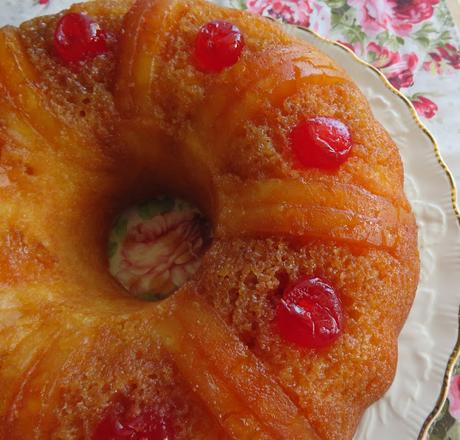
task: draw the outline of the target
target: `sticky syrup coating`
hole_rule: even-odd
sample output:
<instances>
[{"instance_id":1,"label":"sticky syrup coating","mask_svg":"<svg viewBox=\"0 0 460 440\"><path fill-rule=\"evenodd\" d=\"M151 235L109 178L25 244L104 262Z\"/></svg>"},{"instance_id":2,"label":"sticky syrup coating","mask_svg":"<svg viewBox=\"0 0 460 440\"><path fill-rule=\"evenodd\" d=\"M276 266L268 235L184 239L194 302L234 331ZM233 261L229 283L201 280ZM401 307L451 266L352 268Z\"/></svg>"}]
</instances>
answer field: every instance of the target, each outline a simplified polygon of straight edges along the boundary
<instances>
[{"instance_id":1,"label":"sticky syrup coating","mask_svg":"<svg viewBox=\"0 0 460 440\"><path fill-rule=\"evenodd\" d=\"M351 439L364 409L382 395L392 381L396 364L398 335L413 300L419 269L415 223L403 191L403 170L396 146L373 116L365 99L343 70L326 57L267 20L197 1L140 0L134 4L128 0L106 0L73 7L72 11L89 13L110 33L109 52L75 69L56 59L52 45L55 24L61 15L33 20L16 29L4 28L0 36L0 359L0 438L89 438L105 410L118 399L127 399L134 416L149 406L172 415L177 439L254 438L313 438L309 425L321 439L336 440ZM214 240L196 277L177 294L160 304L143 303L129 297L107 271L106 240L113 220L120 209L162 193L186 197L200 205L214 224ZM324 276L337 288L344 306L345 332L330 348L302 351L279 338L272 325L276 304L288 282L304 275ZM288 146L288 133L302 116L319 115L340 119L349 127L354 142L351 158L335 173L295 168ZM238 64L218 74L198 73L189 59L195 36L201 24L217 19L234 22L244 33L246 45ZM280 411L258 410L268 405L265 388L247 395L254 377L271 389ZM199 308L201 319L188 320L193 305ZM221 375L228 364L237 373ZM280 414L272 425L269 414Z\"/></svg>"}]
</instances>

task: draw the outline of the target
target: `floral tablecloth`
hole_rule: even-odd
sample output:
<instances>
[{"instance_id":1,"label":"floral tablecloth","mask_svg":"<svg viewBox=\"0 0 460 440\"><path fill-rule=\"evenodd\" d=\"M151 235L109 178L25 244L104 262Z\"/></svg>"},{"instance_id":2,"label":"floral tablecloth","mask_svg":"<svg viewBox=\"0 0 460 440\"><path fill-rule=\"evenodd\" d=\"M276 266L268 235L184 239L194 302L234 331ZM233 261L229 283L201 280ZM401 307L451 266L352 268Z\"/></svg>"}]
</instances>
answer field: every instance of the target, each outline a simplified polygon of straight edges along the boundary
<instances>
[{"instance_id":1,"label":"floral tablecloth","mask_svg":"<svg viewBox=\"0 0 460 440\"><path fill-rule=\"evenodd\" d=\"M311 28L327 38L339 41L382 71L393 85L411 100L421 118L437 139L443 155L459 183L460 175L460 39L445 0L232 0L234 5L252 12ZM460 361L455 368L450 387L448 399L439 418L431 430L430 440L460 440Z\"/></svg>"}]
</instances>

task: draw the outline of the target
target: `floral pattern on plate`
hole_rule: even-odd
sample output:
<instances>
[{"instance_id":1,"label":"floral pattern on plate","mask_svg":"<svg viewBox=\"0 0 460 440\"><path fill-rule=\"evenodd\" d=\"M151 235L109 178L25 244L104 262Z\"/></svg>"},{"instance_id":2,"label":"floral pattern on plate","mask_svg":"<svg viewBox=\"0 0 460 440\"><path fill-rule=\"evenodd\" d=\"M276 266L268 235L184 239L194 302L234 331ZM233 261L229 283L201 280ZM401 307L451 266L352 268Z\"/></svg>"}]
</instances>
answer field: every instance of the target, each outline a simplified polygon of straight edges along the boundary
<instances>
[{"instance_id":1,"label":"floral pattern on plate","mask_svg":"<svg viewBox=\"0 0 460 440\"><path fill-rule=\"evenodd\" d=\"M130 209L123 213L117 220L109 238L109 266L111 274L134 296L147 300L159 300L168 296L188 281L196 272L200 266L201 258L210 240L210 226L199 210L183 200L161 197L147 203Z\"/></svg>"}]
</instances>

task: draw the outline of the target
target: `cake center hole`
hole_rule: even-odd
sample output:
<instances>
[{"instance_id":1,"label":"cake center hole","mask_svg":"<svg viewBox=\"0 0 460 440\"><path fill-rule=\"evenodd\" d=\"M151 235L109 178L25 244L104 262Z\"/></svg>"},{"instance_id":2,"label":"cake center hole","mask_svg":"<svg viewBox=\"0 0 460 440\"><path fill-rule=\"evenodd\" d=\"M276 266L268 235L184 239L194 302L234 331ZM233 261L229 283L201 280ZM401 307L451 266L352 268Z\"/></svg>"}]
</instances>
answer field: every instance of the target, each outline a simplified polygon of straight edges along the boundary
<instances>
[{"instance_id":1,"label":"cake center hole","mask_svg":"<svg viewBox=\"0 0 460 440\"><path fill-rule=\"evenodd\" d=\"M195 205L181 199L162 196L148 202L127 209L116 220L109 237L109 271L130 294L138 298L152 301L164 299L169 296L194 276L200 265L203 256L211 241L211 224Z\"/></svg>"}]
</instances>

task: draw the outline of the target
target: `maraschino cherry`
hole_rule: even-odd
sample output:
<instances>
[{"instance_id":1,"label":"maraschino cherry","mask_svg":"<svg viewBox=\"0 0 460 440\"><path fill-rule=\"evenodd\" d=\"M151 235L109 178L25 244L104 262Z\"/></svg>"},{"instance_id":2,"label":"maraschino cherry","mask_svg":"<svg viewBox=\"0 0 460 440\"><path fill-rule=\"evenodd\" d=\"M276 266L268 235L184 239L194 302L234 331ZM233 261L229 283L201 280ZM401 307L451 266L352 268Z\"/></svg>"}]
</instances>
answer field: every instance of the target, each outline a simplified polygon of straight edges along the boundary
<instances>
[{"instance_id":1,"label":"maraschino cherry","mask_svg":"<svg viewBox=\"0 0 460 440\"><path fill-rule=\"evenodd\" d=\"M297 160L302 167L312 167L332 170L337 169L340 165L346 161L350 154L352 146L351 136L348 127L342 122L336 119L316 116L306 119L300 122L291 132L289 138L290 146Z\"/></svg>"},{"instance_id":2,"label":"maraschino cherry","mask_svg":"<svg viewBox=\"0 0 460 440\"><path fill-rule=\"evenodd\" d=\"M287 287L280 302L277 307L275 321L278 332L284 339L299 346L307 348L319 348L327 346L333 343L341 333L343 329L343 312L341 302L335 290L329 283L318 277L306 277Z\"/></svg>"},{"instance_id":3,"label":"maraschino cherry","mask_svg":"<svg viewBox=\"0 0 460 440\"><path fill-rule=\"evenodd\" d=\"M56 27L54 38L54 47L57 54L65 63L75 63L87 60L95 57L108 51L107 40L107 35L92 18L87 15L79 13L68 13L59 20Z\"/></svg>"},{"instance_id":4,"label":"maraschino cherry","mask_svg":"<svg viewBox=\"0 0 460 440\"><path fill-rule=\"evenodd\" d=\"M198 70L208 73L220 71L235 64L239 59L245 44L243 35L238 27L231 23L224 21L213 21L203 25L200 29L196 38L195 43L194 62Z\"/></svg>"},{"instance_id":5,"label":"maraschino cherry","mask_svg":"<svg viewBox=\"0 0 460 440\"><path fill-rule=\"evenodd\" d=\"M174 440L174 433L171 422L167 417L159 415L157 411L153 409L145 409L140 415L133 417L126 416L126 408L122 405L116 404L108 410L94 432L92 440Z\"/></svg>"}]
</instances>

